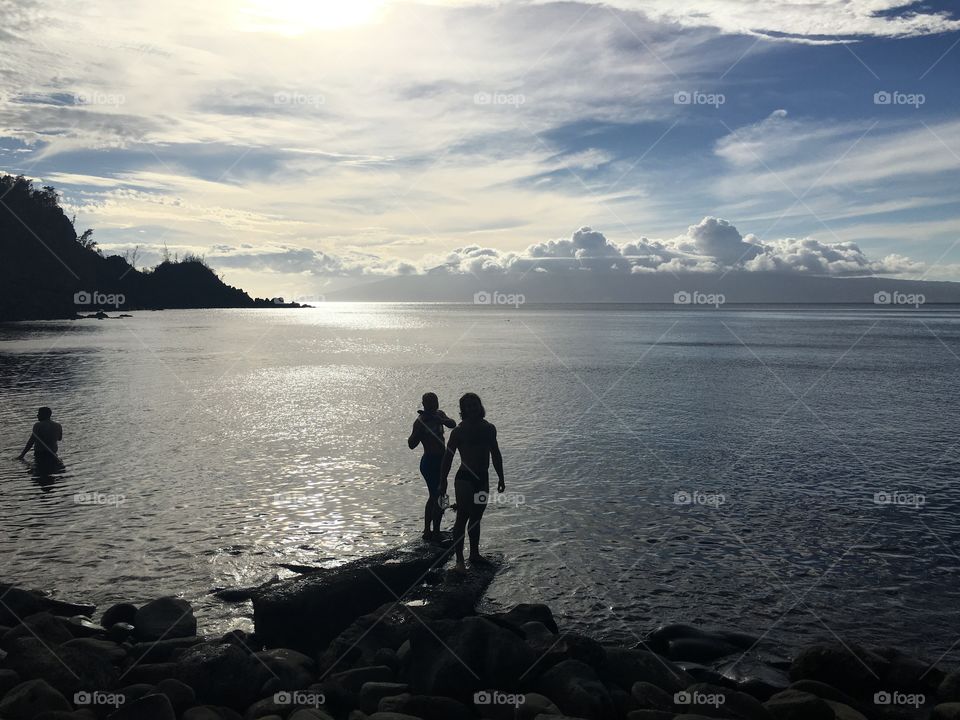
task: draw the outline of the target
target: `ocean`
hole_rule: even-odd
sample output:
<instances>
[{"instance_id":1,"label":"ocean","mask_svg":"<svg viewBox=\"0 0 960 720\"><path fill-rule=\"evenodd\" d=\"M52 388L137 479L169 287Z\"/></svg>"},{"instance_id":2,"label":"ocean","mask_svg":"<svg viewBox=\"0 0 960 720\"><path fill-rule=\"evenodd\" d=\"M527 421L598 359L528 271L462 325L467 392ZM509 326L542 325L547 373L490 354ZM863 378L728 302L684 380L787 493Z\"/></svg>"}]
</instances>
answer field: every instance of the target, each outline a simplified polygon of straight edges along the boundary
<instances>
[{"instance_id":1,"label":"ocean","mask_svg":"<svg viewBox=\"0 0 960 720\"><path fill-rule=\"evenodd\" d=\"M955 662L960 592L960 495L956 399L960 390L960 308L948 306L900 309L850 306L687 307L630 305L508 306L325 303L314 309L137 312L125 319L0 324L0 423L5 451L0 466L4 505L0 542L1 580L100 605L177 594L194 603L204 633L251 627L249 604L228 605L207 594L214 588L253 585L281 573L277 563L335 564L419 537L426 488L406 442L423 391L435 391L449 415L465 390L479 393L499 434L509 494L492 503L484 517L482 546L506 554L507 566L488 591L489 606L545 601L565 628L631 646L659 624L685 622L752 632L785 651L818 638L898 645L932 661L944 655ZM62 474L41 478L16 459L40 405L49 405L64 429Z\"/></svg>"}]
</instances>

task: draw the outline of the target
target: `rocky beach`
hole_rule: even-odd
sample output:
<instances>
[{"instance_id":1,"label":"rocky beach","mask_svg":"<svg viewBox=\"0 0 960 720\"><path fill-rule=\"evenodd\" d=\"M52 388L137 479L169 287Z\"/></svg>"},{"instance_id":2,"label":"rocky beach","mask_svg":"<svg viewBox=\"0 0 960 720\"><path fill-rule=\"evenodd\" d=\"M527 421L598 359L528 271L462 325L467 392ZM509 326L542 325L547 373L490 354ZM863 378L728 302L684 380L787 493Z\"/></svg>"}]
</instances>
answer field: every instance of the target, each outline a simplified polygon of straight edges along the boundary
<instances>
[{"instance_id":1,"label":"rocky beach","mask_svg":"<svg viewBox=\"0 0 960 720\"><path fill-rule=\"evenodd\" d=\"M231 631L221 637L204 636L187 601L166 596L141 605L119 603L103 610L7 585L0 586L0 717L4 720L296 720L563 720L695 720L705 718L767 720L960 719L960 672L912 656L907 648L861 646L854 637L797 648L790 658L769 650L763 639L733 630L671 625L643 632L634 647L608 646L559 626L546 604L520 604L497 613L476 610L503 559L497 557L463 575L450 571L445 547L418 544L400 547L334 568L298 568L298 577L217 593L226 602L253 600L255 632Z\"/></svg>"}]
</instances>

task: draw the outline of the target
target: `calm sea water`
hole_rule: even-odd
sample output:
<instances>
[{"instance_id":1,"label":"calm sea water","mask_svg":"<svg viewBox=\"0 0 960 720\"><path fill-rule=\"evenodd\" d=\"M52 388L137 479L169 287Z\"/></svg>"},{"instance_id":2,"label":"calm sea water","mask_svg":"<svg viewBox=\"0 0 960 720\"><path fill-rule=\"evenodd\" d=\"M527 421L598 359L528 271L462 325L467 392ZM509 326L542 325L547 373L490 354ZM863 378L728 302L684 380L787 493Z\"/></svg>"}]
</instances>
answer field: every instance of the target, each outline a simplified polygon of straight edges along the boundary
<instances>
[{"instance_id":1,"label":"calm sea water","mask_svg":"<svg viewBox=\"0 0 960 720\"><path fill-rule=\"evenodd\" d=\"M313 310L189 311L141 313L124 320L28 323L0 326L0 481L3 491L0 579L102 604L177 593L196 603L203 630L249 627L249 605L229 606L206 595L214 587L255 584L275 574L279 562L310 564L341 561L412 539L421 531L424 485L406 441L422 391L435 390L449 414L466 389L480 393L500 434L509 490L524 497L489 507L484 524L484 545L505 552L509 565L490 590L491 602L542 601L551 605L567 627L630 644L661 622L688 621L752 631L789 648L816 637L898 644L933 660L947 652L956 661L960 605L960 495L956 399L960 393L960 310L948 308L894 311L869 308L757 308L694 310L636 306L507 308L396 304L329 304ZM26 439L36 409L50 404L64 429L65 474L40 481L14 458Z\"/></svg>"}]
</instances>

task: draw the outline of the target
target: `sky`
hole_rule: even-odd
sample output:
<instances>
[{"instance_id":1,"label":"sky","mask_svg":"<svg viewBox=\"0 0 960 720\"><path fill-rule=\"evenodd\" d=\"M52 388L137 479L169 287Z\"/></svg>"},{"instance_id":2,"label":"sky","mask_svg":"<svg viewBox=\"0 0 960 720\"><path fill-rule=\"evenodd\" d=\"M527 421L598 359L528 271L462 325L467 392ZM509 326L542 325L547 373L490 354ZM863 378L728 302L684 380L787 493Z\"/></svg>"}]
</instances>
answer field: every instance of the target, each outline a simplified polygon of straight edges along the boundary
<instances>
[{"instance_id":1,"label":"sky","mask_svg":"<svg viewBox=\"0 0 960 720\"><path fill-rule=\"evenodd\" d=\"M32 177L61 191L65 208L109 255L139 247L137 266L154 265L163 254L201 254L229 282L260 296L305 297L347 284L398 274L544 272L628 273L746 271L960 280L960 8L946 0L611 0L607 2L342 0L124 1L0 0L0 171Z\"/></svg>"}]
</instances>

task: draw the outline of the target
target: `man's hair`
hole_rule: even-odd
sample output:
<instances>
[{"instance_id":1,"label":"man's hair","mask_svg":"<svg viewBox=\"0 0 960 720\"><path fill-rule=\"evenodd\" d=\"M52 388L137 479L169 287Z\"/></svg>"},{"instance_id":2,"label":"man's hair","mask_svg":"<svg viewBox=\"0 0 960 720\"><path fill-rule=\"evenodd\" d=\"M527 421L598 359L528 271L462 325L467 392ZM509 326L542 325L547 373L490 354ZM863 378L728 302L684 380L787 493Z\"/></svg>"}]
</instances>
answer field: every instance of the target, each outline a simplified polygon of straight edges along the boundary
<instances>
[{"instance_id":1,"label":"man's hair","mask_svg":"<svg viewBox=\"0 0 960 720\"><path fill-rule=\"evenodd\" d=\"M52 411L50 407L45 406L38 409L38 418L42 420L49 420L52 416Z\"/></svg>"},{"instance_id":2,"label":"man's hair","mask_svg":"<svg viewBox=\"0 0 960 720\"><path fill-rule=\"evenodd\" d=\"M475 420L485 418L485 411L481 399L476 393L469 392L460 397L459 403L461 418L465 420Z\"/></svg>"},{"instance_id":3,"label":"man's hair","mask_svg":"<svg viewBox=\"0 0 960 720\"><path fill-rule=\"evenodd\" d=\"M422 397L422 404L425 410L431 411L439 409L439 403L438 396L432 392L427 392Z\"/></svg>"}]
</instances>

